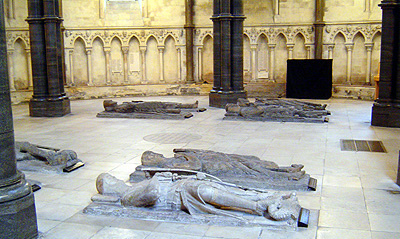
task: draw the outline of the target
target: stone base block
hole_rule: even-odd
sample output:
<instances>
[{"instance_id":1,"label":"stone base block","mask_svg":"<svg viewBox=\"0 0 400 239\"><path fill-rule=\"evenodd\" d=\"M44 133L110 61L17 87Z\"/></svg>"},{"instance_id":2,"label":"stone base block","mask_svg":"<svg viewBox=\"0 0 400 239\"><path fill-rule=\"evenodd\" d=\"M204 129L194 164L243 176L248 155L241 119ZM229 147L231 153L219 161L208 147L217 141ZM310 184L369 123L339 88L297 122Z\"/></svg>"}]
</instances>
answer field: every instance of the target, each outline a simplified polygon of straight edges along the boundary
<instances>
[{"instance_id":1,"label":"stone base block","mask_svg":"<svg viewBox=\"0 0 400 239\"><path fill-rule=\"evenodd\" d=\"M400 128L400 105L398 104L390 104L374 103L372 110L372 116L371 125L375 126L390 127Z\"/></svg>"},{"instance_id":2,"label":"stone base block","mask_svg":"<svg viewBox=\"0 0 400 239\"><path fill-rule=\"evenodd\" d=\"M210 92L209 97L209 107L225 108L226 104L231 103L232 103L236 104L238 99L241 98L247 98L247 92L245 91L237 91L233 92Z\"/></svg>"},{"instance_id":3,"label":"stone base block","mask_svg":"<svg viewBox=\"0 0 400 239\"><path fill-rule=\"evenodd\" d=\"M33 193L30 193L29 195L19 199L3 203L0 203L0 238L28 239L32 238L36 238L38 235L37 223Z\"/></svg>"},{"instance_id":4,"label":"stone base block","mask_svg":"<svg viewBox=\"0 0 400 239\"><path fill-rule=\"evenodd\" d=\"M29 103L30 116L35 117L61 117L70 113L71 112L70 107L70 100L67 98L63 98L55 101L49 100L42 100L32 99Z\"/></svg>"}]
</instances>

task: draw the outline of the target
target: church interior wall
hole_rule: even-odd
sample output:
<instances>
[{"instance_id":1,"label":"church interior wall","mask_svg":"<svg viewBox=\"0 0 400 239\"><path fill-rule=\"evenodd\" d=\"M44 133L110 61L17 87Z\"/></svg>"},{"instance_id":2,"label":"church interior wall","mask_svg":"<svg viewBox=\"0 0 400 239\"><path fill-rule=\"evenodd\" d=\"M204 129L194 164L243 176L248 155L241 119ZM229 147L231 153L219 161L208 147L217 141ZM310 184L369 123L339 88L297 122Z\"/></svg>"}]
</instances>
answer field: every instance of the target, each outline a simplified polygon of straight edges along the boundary
<instances>
[{"instance_id":1,"label":"church interior wall","mask_svg":"<svg viewBox=\"0 0 400 239\"><path fill-rule=\"evenodd\" d=\"M115 96L115 86L135 89L133 94L181 94L179 88L186 87L185 1L179 0L62 0L63 15L66 81L67 85L66 90L73 97L94 97ZM272 0L266 1L244 0L244 11L246 18L244 25L244 83L252 82L284 84L286 80L286 59L312 59L314 54L314 23L315 1L309 0ZM377 0L325 0L325 22L323 42L323 58L333 60L333 85L343 85L366 86L374 84L373 77L378 74L380 54L381 12ZM16 102L29 95L32 89L28 25L25 21L27 14L27 1L6 0L6 14L10 84ZM212 0L199 0L194 2L194 78L196 83L212 82L212 62L213 56L212 35ZM195 87L194 92L207 94L207 87ZM20 91L22 96L16 96Z\"/></svg>"}]
</instances>

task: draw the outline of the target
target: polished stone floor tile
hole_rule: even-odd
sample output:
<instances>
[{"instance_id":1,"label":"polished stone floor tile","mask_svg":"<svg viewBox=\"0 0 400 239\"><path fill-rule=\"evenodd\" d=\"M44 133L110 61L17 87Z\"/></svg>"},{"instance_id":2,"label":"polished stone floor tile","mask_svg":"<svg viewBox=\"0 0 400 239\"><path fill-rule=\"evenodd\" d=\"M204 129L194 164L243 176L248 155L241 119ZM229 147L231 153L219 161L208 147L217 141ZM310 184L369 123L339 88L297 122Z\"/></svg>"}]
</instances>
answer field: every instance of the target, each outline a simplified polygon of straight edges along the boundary
<instances>
[{"instance_id":1,"label":"polished stone floor tile","mask_svg":"<svg viewBox=\"0 0 400 239\"><path fill-rule=\"evenodd\" d=\"M28 141L39 145L75 150L85 166L69 174L61 174L25 172L28 179L38 181L42 187L35 195L39 228L43 238L167 238L175 239L224 238L293 238L328 238L348 238L385 239L400 238L400 196L395 192L400 191L400 187L395 184L400 146L400 129L377 127L370 126L370 121L372 102L343 99L312 101L327 104L331 113L329 123L319 124L227 121L222 119L226 110L208 107L208 98L204 96L168 96L156 97L117 98L118 103L132 100L161 101L170 101L190 103L198 99L200 107L206 107L207 111L201 113L195 112L193 118L181 120L107 119L94 117L97 113L103 110L102 99L71 101L72 114L59 118L30 118L28 112L28 104L13 105L15 139L21 141ZM309 228L293 230L276 230L269 228L245 227L224 227L142 220L101 216L91 216L82 213L83 208L90 203L90 197L96 193L95 180L100 173L110 172L115 176L126 181L131 173L140 162L141 154L148 149L169 157L173 156L172 149L177 147L196 148L232 153L256 155L263 160L273 161L282 166L294 164L303 164L305 171L318 180L317 191L301 191L297 192L301 206L312 210ZM388 153L345 152L340 150L340 139L381 140ZM161 133L184 133L198 136L197 140L182 143L156 142L146 141L146 136Z\"/></svg>"}]
</instances>

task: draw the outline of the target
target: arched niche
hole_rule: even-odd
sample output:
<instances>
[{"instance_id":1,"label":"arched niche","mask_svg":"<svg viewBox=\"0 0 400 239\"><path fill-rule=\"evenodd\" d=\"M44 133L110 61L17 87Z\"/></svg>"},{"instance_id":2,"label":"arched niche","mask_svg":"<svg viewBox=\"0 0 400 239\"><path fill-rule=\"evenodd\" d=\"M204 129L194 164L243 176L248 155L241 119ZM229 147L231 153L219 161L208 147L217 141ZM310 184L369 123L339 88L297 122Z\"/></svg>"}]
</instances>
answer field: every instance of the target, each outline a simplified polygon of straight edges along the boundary
<instances>
[{"instance_id":1,"label":"arched niche","mask_svg":"<svg viewBox=\"0 0 400 239\"><path fill-rule=\"evenodd\" d=\"M105 85L106 83L106 59L104 49L103 41L99 38L98 37L93 41L92 46L92 64L93 84L98 86Z\"/></svg>"},{"instance_id":2,"label":"arched niche","mask_svg":"<svg viewBox=\"0 0 400 239\"><path fill-rule=\"evenodd\" d=\"M134 84L140 84L141 80L141 68L140 49L140 45L139 41L136 37L132 37L129 42L129 46L128 65L128 81Z\"/></svg>"},{"instance_id":3,"label":"arched niche","mask_svg":"<svg viewBox=\"0 0 400 239\"><path fill-rule=\"evenodd\" d=\"M372 55L371 70L372 77L378 75L380 61L381 49L381 33L379 32L375 34L372 41L373 43ZM373 81L372 84L374 84Z\"/></svg>"},{"instance_id":4,"label":"arched niche","mask_svg":"<svg viewBox=\"0 0 400 239\"><path fill-rule=\"evenodd\" d=\"M342 33L338 33L334 39L333 58L333 84L342 84L346 82L346 76L347 56L347 52L345 44L346 40Z\"/></svg>"},{"instance_id":5,"label":"arched niche","mask_svg":"<svg viewBox=\"0 0 400 239\"><path fill-rule=\"evenodd\" d=\"M14 70L14 86L16 90L25 90L29 88L28 66L28 62L26 51L26 46L24 42L19 38L18 38L14 44L13 62Z\"/></svg>"},{"instance_id":6,"label":"arched niche","mask_svg":"<svg viewBox=\"0 0 400 239\"><path fill-rule=\"evenodd\" d=\"M168 36L165 41L164 58L164 69L165 79L166 83L176 83L178 80L178 58L177 51L174 38L170 36Z\"/></svg>"},{"instance_id":7,"label":"arched niche","mask_svg":"<svg viewBox=\"0 0 400 239\"><path fill-rule=\"evenodd\" d=\"M201 66L202 74L202 79L200 79L204 82L205 81L209 83L213 83L213 39L211 36L207 35L204 39L203 43L202 56L202 68Z\"/></svg>"},{"instance_id":8,"label":"arched niche","mask_svg":"<svg viewBox=\"0 0 400 239\"><path fill-rule=\"evenodd\" d=\"M287 61L288 57L287 42L286 38L283 34L279 34L276 39L276 49L275 76L275 80L280 83L282 83L286 82Z\"/></svg>"},{"instance_id":9,"label":"arched niche","mask_svg":"<svg viewBox=\"0 0 400 239\"><path fill-rule=\"evenodd\" d=\"M149 84L156 84L160 82L160 60L158 50L158 45L156 40L154 37L150 37L147 41L146 56L146 72L147 80Z\"/></svg>"},{"instance_id":10,"label":"arched niche","mask_svg":"<svg viewBox=\"0 0 400 239\"><path fill-rule=\"evenodd\" d=\"M367 51L365 45L365 40L364 36L360 33L357 33L354 38L354 44L352 62L352 69L351 80L352 84L357 85L361 85L365 84L367 71Z\"/></svg>"},{"instance_id":11,"label":"arched niche","mask_svg":"<svg viewBox=\"0 0 400 239\"><path fill-rule=\"evenodd\" d=\"M305 40L304 36L300 33L298 33L295 38L294 42L293 53L293 59L306 59L307 57L307 53L305 45Z\"/></svg>"},{"instance_id":12,"label":"arched niche","mask_svg":"<svg viewBox=\"0 0 400 239\"><path fill-rule=\"evenodd\" d=\"M73 75L74 77L73 82L74 82L76 86L81 86L88 85L88 65L86 52L85 45L84 41L79 37L75 40L74 44L73 57L73 71L74 71Z\"/></svg>"},{"instance_id":13,"label":"arched niche","mask_svg":"<svg viewBox=\"0 0 400 239\"><path fill-rule=\"evenodd\" d=\"M268 41L267 37L263 34L258 38L257 43L257 47L258 63L257 61L258 67L258 78L261 79L266 79L270 77L268 75L269 71L268 67L269 65L269 58L268 45Z\"/></svg>"},{"instance_id":14,"label":"arched niche","mask_svg":"<svg viewBox=\"0 0 400 239\"><path fill-rule=\"evenodd\" d=\"M122 47L122 44L119 38L116 37L115 36L111 42L111 53L110 51L111 57L111 84L116 85L122 85L124 82L124 71Z\"/></svg>"}]
</instances>

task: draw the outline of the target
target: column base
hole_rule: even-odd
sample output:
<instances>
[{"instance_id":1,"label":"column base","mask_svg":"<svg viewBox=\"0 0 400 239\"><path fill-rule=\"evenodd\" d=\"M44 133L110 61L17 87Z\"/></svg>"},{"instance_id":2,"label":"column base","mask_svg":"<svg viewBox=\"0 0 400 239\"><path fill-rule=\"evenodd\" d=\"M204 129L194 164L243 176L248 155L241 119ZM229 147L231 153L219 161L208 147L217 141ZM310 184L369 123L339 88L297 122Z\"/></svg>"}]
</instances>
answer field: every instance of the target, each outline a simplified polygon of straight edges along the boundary
<instances>
[{"instance_id":1,"label":"column base","mask_svg":"<svg viewBox=\"0 0 400 239\"><path fill-rule=\"evenodd\" d=\"M247 92L245 91L236 91L232 92L210 92L209 97L209 107L225 108L226 104L230 103L234 103L235 104L239 98L247 98Z\"/></svg>"},{"instance_id":2,"label":"column base","mask_svg":"<svg viewBox=\"0 0 400 239\"><path fill-rule=\"evenodd\" d=\"M24 239L37 238L38 234L37 221L36 217L36 213L34 201L34 196L32 192L26 196L9 202L0 203L0 238L7 238Z\"/></svg>"},{"instance_id":3,"label":"column base","mask_svg":"<svg viewBox=\"0 0 400 239\"><path fill-rule=\"evenodd\" d=\"M33 99L29 102L29 106L30 116L35 117L61 117L70 113L71 112L70 107L70 100L66 97L55 101L46 99L42 100Z\"/></svg>"},{"instance_id":4,"label":"column base","mask_svg":"<svg viewBox=\"0 0 400 239\"><path fill-rule=\"evenodd\" d=\"M372 109L372 114L371 125L375 126L390 127L400 128L400 105L398 104L384 103L379 103L375 102Z\"/></svg>"}]
</instances>

